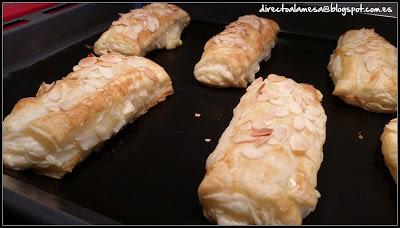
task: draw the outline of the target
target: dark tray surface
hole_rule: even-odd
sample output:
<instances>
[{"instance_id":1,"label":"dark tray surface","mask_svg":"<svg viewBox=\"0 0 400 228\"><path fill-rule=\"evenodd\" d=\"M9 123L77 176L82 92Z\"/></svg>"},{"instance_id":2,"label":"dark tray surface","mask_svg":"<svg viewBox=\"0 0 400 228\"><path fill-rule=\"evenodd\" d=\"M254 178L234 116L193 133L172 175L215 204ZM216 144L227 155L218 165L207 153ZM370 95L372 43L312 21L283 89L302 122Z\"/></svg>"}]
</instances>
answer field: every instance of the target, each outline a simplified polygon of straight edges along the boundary
<instances>
[{"instance_id":1,"label":"dark tray surface","mask_svg":"<svg viewBox=\"0 0 400 228\"><path fill-rule=\"evenodd\" d=\"M223 30L224 25L193 21L182 35L183 46L171 51L157 50L150 53L146 56L164 67L172 78L175 94L123 129L110 140L105 143L101 149L75 168L73 172L60 181L26 172L5 171L5 173L45 191L126 224L208 224L203 215L197 197L197 188L204 175L205 161L216 145L220 136L232 118L232 111L245 91L244 89L214 89L202 85L193 78L193 68L200 58L205 42L213 35ZM318 175L318 189L322 196L315 211L304 220L303 224L396 224L396 185L384 164L379 139L383 126L396 115L371 113L345 104L339 99L331 95L333 84L326 69L330 54L336 45L336 40L321 39L281 33L277 45L272 52L272 58L267 62L263 62L257 76L266 77L270 72L290 77L298 82L305 82L313 85L324 94L323 105L328 116L327 129L327 138L324 148L324 160ZM96 35L28 68L11 73L4 81L4 117L8 114L15 103L21 98L34 95L42 81L50 82L59 79L69 73L74 65L91 51L84 44L92 45L100 35ZM202 113L201 118L195 118L193 113ZM362 132L363 140L358 139L358 132ZM213 139L210 143L205 143L204 138Z\"/></svg>"}]
</instances>

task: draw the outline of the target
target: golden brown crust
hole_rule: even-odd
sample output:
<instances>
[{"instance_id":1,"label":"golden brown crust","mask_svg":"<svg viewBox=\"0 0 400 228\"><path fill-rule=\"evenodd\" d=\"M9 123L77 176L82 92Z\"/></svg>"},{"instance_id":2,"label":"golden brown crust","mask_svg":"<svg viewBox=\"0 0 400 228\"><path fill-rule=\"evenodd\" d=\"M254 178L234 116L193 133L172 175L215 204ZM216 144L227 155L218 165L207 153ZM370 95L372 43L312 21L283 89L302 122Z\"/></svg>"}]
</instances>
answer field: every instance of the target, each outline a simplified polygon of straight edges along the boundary
<instances>
[{"instance_id":1,"label":"golden brown crust","mask_svg":"<svg viewBox=\"0 0 400 228\"><path fill-rule=\"evenodd\" d=\"M128 13L120 14L121 17L116 21L114 21L109 29L103 33L99 40L95 43L94 48L95 53L99 55L109 53L119 53L130 56L143 56L148 52L157 48L161 48L172 49L182 44L180 37L182 30L190 23L190 17L186 12L175 5L163 3L152 3L154 4L149 4L140 9L136 9L132 10Z\"/></svg>"},{"instance_id":2,"label":"golden brown crust","mask_svg":"<svg viewBox=\"0 0 400 228\"><path fill-rule=\"evenodd\" d=\"M210 39L205 45L201 60L195 65L194 74L197 80L204 84L214 87L246 87L248 82L252 82L255 78L255 74L259 69L259 62L264 59L268 60L271 54L271 50L275 45L279 28L278 24L274 21L269 19L258 17L254 15L247 15L241 17L236 21L226 26L225 30Z\"/></svg>"},{"instance_id":3,"label":"golden brown crust","mask_svg":"<svg viewBox=\"0 0 400 228\"><path fill-rule=\"evenodd\" d=\"M208 157L206 165L207 172L198 189L199 200L203 207L204 215L212 222L220 224L301 224L302 219L315 209L319 195L316 189L317 183L317 173L323 158L322 148L325 141L325 124L327 118L321 105L322 94L311 85L297 83L290 79L272 74L266 79L258 78L248 87L247 91L234 111L234 115L229 125L222 135L214 152Z\"/></svg>"},{"instance_id":4,"label":"golden brown crust","mask_svg":"<svg viewBox=\"0 0 400 228\"><path fill-rule=\"evenodd\" d=\"M109 54L98 57L89 57L82 59L72 72L64 78L49 85L41 84L36 97L22 99L16 104L11 113L4 119L3 144L3 162L6 167L18 170L30 168L41 174L60 179L66 172L71 172L75 165L89 155L94 147L110 137L126 124L144 113L150 108L173 93L172 83L168 75L163 68L151 61L142 57L126 57L119 54Z\"/></svg>"},{"instance_id":5,"label":"golden brown crust","mask_svg":"<svg viewBox=\"0 0 400 228\"><path fill-rule=\"evenodd\" d=\"M397 183L397 178L398 162L397 164L398 156L398 151L397 147L398 143L397 140L398 136L397 131L397 118L391 120L385 127L383 132L381 136L382 148L382 152L384 156L385 163L389 170L392 176L396 183Z\"/></svg>"},{"instance_id":6,"label":"golden brown crust","mask_svg":"<svg viewBox=\"0 0 400 228\"><path fill-rule=\"evenodd\" d=\"M392 45L382 37L375 33L373 29L362 29L358 30L351 30L342 35L339 40L336 48L330 58L328 69L335 85L334 95L338 96L347 103L356 106L360 107L366 110L375 112L392 113L397 110L397 48Z\"/></svg>"}]
</instances>

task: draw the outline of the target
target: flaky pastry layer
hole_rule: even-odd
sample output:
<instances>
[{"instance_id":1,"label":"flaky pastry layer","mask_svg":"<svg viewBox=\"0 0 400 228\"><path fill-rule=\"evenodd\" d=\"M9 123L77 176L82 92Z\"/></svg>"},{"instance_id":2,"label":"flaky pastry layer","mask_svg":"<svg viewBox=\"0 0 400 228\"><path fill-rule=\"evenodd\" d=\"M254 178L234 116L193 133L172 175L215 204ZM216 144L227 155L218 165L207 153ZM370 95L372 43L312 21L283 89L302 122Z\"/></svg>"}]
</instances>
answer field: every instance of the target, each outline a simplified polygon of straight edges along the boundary
<instances>
[{"instance_id":1,"label":"flaky pastry layer","mask_svg":"<svg viewBox=\"0 0 400 228\"><path fill-rule=\"evenodd\" d=\"M224 224L301 224L303 218L315 209L320 193L316 190L317 182L317 173L323 159L323 145L325 141L327 117L321 104L322 94L312 86L307 84L299 84L292 80L284 77L271 74L264 81L260 77L251 84L233 112L233 117L229 125L222 135L215 150L208 158L206 164L206 174L198 189L199 200L202 205L204 214L212 223Z\"/></svg>"},{"instance_id":2,"label":"flaky pastry layer","mask_svg":"<svg viewBox=\"0 0 400 228\"><path fill-rule=\"evenodd\" d=\"M238 87L245 88L249 82L254 81L255 75L259 70L259 64L263 59L267 61L271 55L271 51L277 40L277 35L279 31L279 25L274 21L269 19L258 17L254 15L247 15L241 17L236 21L226 26L224 31L211 38L206 44L200 61L195 65L194 72L195 78L202 83L214 87Z\"/></svg>"},{"instance_id":3,"label":"flaky pastry layer","mask_svg":"<svg viewBox=\"0 0 400 228\"><path fill-rule=\"evenodd\" d=\"M374 112L389 113L397 112L397 49L382 37L375 33L373 29L361 29L359 30L351 30L347 32L340 37L336 48L330 58L328 69L335 86L333 94L338 96L348 104L360 107L366 110Z\"/></svg>"},{"instance_id":4,"label":"flaky pastry layer","mask_svg":"<svg viewBox=\"0 0 400 228\"><path fill-rule=\"evenodd\" d=\"M94 50L97 55L109 53L119 53L130 56L143 56L151 50L164 48L168 49L173 49L182 44L180 37L183 30L190 22L190 17L185 11L173 4L161 3L154 3L143 6L143 8L131 10L129 13L121 14L119 19L113 22L111 26L99 39L94 45Z\"/></svg>"},{"instance_id":5,"label":"flaky pastry layer","mask_svg":"<svg viewBox=\"0 0 400 228\"><path fill-rule=\"evenodd\" d=\"M11 112L5 119L3 123L3 163L5 167L17 170L31 169L40 174L55 178L61 178L89 155L95 147L115 134L125 125L144 113L150 108L160 102L173 93L172 83L168 75L161 66L143 57L128 57L118 54L109 54L98 57L91 56L81 60L66 77L50 84L43 83L38 90L36 97L31 97L20 99Z\"/></svg>"},{"instance_id":6,"label":"flaky pastry layer","mask_svg":"<svg viewBox=\"0 0 400 228\"><path fill-rule=\"evenodd\" d=\"M398 146L397 148L398 143L397 138L398 138L397 129L397 118L396 118L392 120L385 126L385 127L383 132L381 136L382 147L381 147L385 162L390 172L396 183L397 183L398 157Z\"/></svg>"}]
</instances>

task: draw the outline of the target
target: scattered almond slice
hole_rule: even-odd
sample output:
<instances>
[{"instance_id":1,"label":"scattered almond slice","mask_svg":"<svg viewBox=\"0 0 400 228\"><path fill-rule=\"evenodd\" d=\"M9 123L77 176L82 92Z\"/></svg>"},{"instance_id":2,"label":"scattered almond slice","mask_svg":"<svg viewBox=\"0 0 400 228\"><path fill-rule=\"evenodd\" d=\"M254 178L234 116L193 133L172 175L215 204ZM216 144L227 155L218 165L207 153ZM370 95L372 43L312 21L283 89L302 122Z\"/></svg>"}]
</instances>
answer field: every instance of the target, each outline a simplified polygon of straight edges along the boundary
<instances>
[{"instance_id":1,"label":"scattered almond slice","mask_svg":"<svg viewBox=\"0 0 400 228\"><path fill-rule=\"evenodd\" d=\"M368 51L368 47L365 45L361 45L355 48L355 52L361 54L366 53Z\"/></svg>"},{"instance_id":2,"label":"scattered almond slice","mask_svg":"<svg viewBox=\"0 0 400 228\"><path fill-rule=\"evenodd\" d=\"M286 127L275 127L273 130L272 137L278 140L280 140L284 139L287 134L287 130Z\"/></svg>"},{"instance_id":3,"label":"scattered almond slice","mask_svg":"<svg viewBox=\"0 0 400 228\"><path fill-rule=\"evenodd\" d=\"M149 31L151 32L155 32L159 27L159 21L154 17L148 16L150 17L147 17L146 21L146 25Z\"/></svg>"},{"instance_id":4,"label":"scattered almond slice","mask_svg":"<svg viewBox=\"0 0 400 228\"><path fill-rule=\"evenodd\" d=\"M310 121L311 120L306 120L306 126L307 130L311 131L309 132L316 134L314 133L318 133L318 128L314 125L316 124Z\"/></svg>"},{"instance_id":5,"label":"scattered almond slice","mask_svg":"<svg viewBox=\"0 0 400 228\"><path fill-rule=\"evenodd\" d=\"M87 92L91 93L96 91L96 88L90 84L84 84L84 90Z\"/></svg>"},{"instance_id":6,"label":"scattered almond slice","mask_svg":"<svg viewBox=\"0 0 400 228\"><path fill-rule=\"evenodd\" d=\"M304 117L302 116L296 116L293 121L293 125L296 130L300 131L306 127L306 121Z\"/></svg>"},{"instance_id":7,"label":"scattered almond slice","mask_svg":"<svg viewBox=\"0 0 400 228\"><path fill-rule=\"evenodd\" d=\"M234 136L233 137L233 143L238 144L242 143L246 143L253 142L257 140L257 138L251 136L246 134L239 134Z\"/></svg>"},{"instance_id":8,"label":"scattered almond slice","mask_svg":"<svg viewBox=\"0 0 400 228\"><path fill-rule=\"evenodd\" d=\"M361 132L359 130L358 134L358 138L361 140L364 138Z\"/></svg>"},{"instance_id":9,"label":"scattered almond slice","mask_svg":"<svg viewBox=\"0 0 400 228\"><path fill-rule=\"evenodd\" d=\"M108 68L114 66L114 64L113 63L100 61L100 62L97 63L98 65L104 67Z\"/></svg>"},{"instance_id":10,"label":"scattered almond slice","mask_svg":"<svg viewBox=\"0 0 400 228\"><path fill-rule=\"evenodd\" d=\"M101 55L99 58L103 61L113 63L118 63L122 61L122 60L121 56L113 54L104 54L106 55Z\"/></svg>"},{"instance_id":11,"label":"scattered almond slice","mask_svg":"<svg viewBox=\"0 0 400 228\"><path fill-rule=\"evenodd\" d=\"M252 129L262 129L266 127L267 123L271 120L272 120L272 119L274 115L272 112L270 112L258 118L254 121L252 125Z\"/></svg>"},{"instance_id":12,"label":"scattered almond slice","mask_svg":"<svg viewBox=\"0 0 400 228\"><path fill-rule=\"evenodd\" d=\"M119 33L123 33L124 32L126 27L116 25L114 28L115 32Z\"/></svg>"},{"instance_id":13,"label":"scattered almond slice","mask_svg":"<svg viewBox=\"0 0 400 228\"><path fill-rule=\"evenodd\" d=\"M111 69L102 67L99 67L98 69L101 74L107 79L109 79L113 78L113 73Z\"/></svg>"},{"instance_id":14,"label":"scattered almond slice","mask_svg":"<svg viewBox=\"0 0 400 228\"><path fill-rule=\"evenodd\" d=\"M81 59L78 64L80 68L81 66L82 68L90 66L96 63L97 61L96 57L87 57L82 59Z\"/></svg>"},{"instance_id":15,"label":"scattered almond slice","mask_svg":"<svg viewBox=\"0 0 400 228\"><path fill-rule=\"evenodd\" d=\"M299 134L293 134L289 141L290 149L291 147L292 151L304 152L308 150L309 146L308 142L304 139L304 137Z\"/></svg>"},{"instance_id":16,"label":"scattered almond slice","mask_svg":"<svg viewBox=\"0 0 400 228\"><path fill-rule=\"evenodd\" d=\"M271 135L265 135L267 136L258 137L258 139L256 140L254 145L257 147L261 146L262 145L268 141L271 137Z\"/></svg>"},{"instance_id":17,"label":"scattered almond slice","mask_svg":"<svg viewBox=\"0 0 400 228\"><path fill-rule=\"evenodd\" d=\"M294 114L298 115L302 113L302 109L300 105L296 102L292 101L290 102L289 103L289 110Z\"/></svg>"},{"instance_id":18,"label":"scattered almond slice","mask_svg":"<svg viewBox=\"0 0 400 228\"><path fill-rule=\"evenodd\" d=\"M261 94L262 91L265 86L265 83L262 83L260 87L257 89L256 96Z\"/></svg>"},{"instance_id":19,"label":"scattered almond slice","mask_svg":"<svg viewBox=\"0 0 400 228\"><path fill-rule=\"evenodd\" d=\"M271 134L273 131L273 129L264 127L265 128L252 128L250 134L252 136L266 136L271 135Z\"/></svg>"},{"instance_id":20,"label":"scattered almond slice","mask_svg":"<svg viewBox=\"0 0 400 228\"><path fill-rule=\"evenodd\" d=\"M251 145L247 145L249 146L244 146L241 148L241 152L244 157L251 159L258 159L263 157L265 155L261 151L257 149L253 146Z\"/></svg>"},{"instance_id":21,"label":"scattered almond slice","mask_svg":"<svg viewBox=\"0 0 400 228\"><path fill-rule=\"evenodd\" d=\"M155 73L149 69L147 68L142 68L146 76L147 77L154 82L157 82L158 80L158 79Z\"/></svg>"},{"instance_id":22,"label":"scattered almond slice","mask_svg":"<svg viewBox=\"0 0 400 228\"><path fill-rule=\"evenodd\" d=\"M280 106L284 104L284 100L282 99L273 99L269 101L271 103L275 105Z\"/></svg>"},{"instance_id":23,"label":"scattered almond slice","mask_svg":"<svg viewBox=\"0 0 400 228\"><path fill-rule=\"evenodd\" d=\"M75 65L73 68L74 73L75 72L81 69L82 69L79 65Z\"/></svg>"},{"instance_id":24,"label":"scattered almond slice","mask_svg":"<svg viewBox=\"0 0 400 228\"><path fill-rule=\"evenodd\" d=\"M379 66L380 65L377 58L371 56L367 58L364 63L368 72L374 72Z\"/></svg>"},{"instance_id":25,"label":"scattered almond slice","mask_svg":"<svg viewBox=\"0 0 400 228\"><path fill-rule=\"evenodd\" d=\"M277 74L270 74L267 79L272 82L280 82L284 80L285 80L284 77L276 75Z\"/></svg>"},{"instance_id":26,"label":"scattered almond slice","mask_svg":"<svg viewBox=\"0 0 400 228\"><path fill-rule=\"evenodd\" d=\"M207 138L203 140L205 140L205 142L210 142L212 140L208 138Z\"/></svg>"},{"instance_id":27,"label":"scattered almond slice","mask_svg":"<svg viewBox=\"0 0 400 228\"><path fill-rule=\"evenodd\" d=\"M129 26L130 24L128 19L126 18L121 18L119 21L122 25Z\"/></svg>"},{"instance_id":28,"label":"scattered almond slice","mask_svg":"<svg viewBox=\"0 0 400 228\"><path fill-rule=\"evenodd\" d=\"M274 115L277 117L281 117L279 118L287 116L291 113L287 110L280 110L276 111Z\"/></svg>"}]
</instances>

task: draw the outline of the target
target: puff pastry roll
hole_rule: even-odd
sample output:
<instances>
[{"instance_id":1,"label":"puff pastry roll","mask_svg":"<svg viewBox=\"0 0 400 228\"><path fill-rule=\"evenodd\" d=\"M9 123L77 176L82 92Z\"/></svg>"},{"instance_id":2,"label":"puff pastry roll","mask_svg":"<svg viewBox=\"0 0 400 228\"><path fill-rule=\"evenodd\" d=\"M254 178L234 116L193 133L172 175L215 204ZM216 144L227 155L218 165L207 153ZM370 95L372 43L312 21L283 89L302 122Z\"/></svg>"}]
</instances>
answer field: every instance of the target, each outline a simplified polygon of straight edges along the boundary
<instances>
[{"instance_id":1,"label":"puff pastry roll","mask_svg":"<svg viewBox=\"0 0 400 228\"><path fill-rule=\"evenodd\" d=\"M386 113L394 113L397 109L397 48L392 45L382 37L375 33L373 29L361 29L359 30L351 30L342 35L338 41L337 47L331 55L328 69L335 86L333 94L338 96L348 104L360 107L368 111Z\"/></svg>"},{"instance_id":2,"label":"puff pastry roll","mask_svg":"<svg viewBox=\"0 0 400 228\"><path fill-rule=\"evenodd\" d=\"M398 158L397 139L397 124L398 126L397 118L396 118L392 120L385 126L385 127L381 137L382 147L382 151L387 168L388 167L391 174L396 182L397 184L397 174L398 166L397 162Z\"/></svg>"},{"instance_id":3,"label":"puff pastry roll","mask_svg":"<svg viewBox=\"0 0 400 228\"><path fill-rule=\"evenodd\" d=\"M160 102L173 93L172 83L168 75L161 66L143 57L128 57L118 54L109 54L98 57L91 56L83 59L73 68L73 72L69 74L61 80L48 84L42 83L35 97L31 97L20 99L11 112L5 119L3 123L3 163L5 167L17 170L31 169L39 174L55 178L61 178L89 155L95 147L115 134L126 124L144 113L150 108Z\"/></svg>"},{"instance_id":4,"label":"puff pastry roll","mask_svg":"<svg viewBox=\"0 0 400 228\"><path fill-rule=\"evenodd\" d=\"M195 78L202 83L214 87L240 87L245 88L249 82L255 81L255 73L259 71L259 62L263 60L267 61L271 55L271 51L277 40L277 35L279 31L279 25L274 21L269 19L258 17L254 15L247 15L241 17L236 21L226 26L224 31L211 38L205 45L201 60L195 65L194 72Z\"/></svg>"},{"instance_id":5,"label":"puff pastry roll","mask_svg":"<svg viewBox=\"0 0 400 228\"><path fill-rule=\"evenodd\" d=\"M182 42L180 38L182 30L190 23L190 17L186 12L175 5L163 3L152 3L154 4L149 4L140 9L131 10L129 13L121 14L119 20L113 22L110 28L105 32L101 36L94 45L94 50L97 55L100 55L108 53L119 53L130 56L143 56L151 50L164 48L168 49L173 49L182 44Z\"/></svg>"},{"instance_id":6,"label":"puff pastry roll","mask_svg":"<svg viewBox=\"0 0 400 228\"><path fill-rule=\"evenodd\" d=\"M215 150L208 158L206 164L207 172L199 187L198 192L204 215L212 222L220 224L302 224L302 219L315 209L320 193L316 190L317 180L317 173L323 159L323 148L326 132L325 126L327 118L321 104L322 94L312 86L307 84L299 84L292 80L284 77L271 74L264 81L260 77L251 84L233 112L233 118L221 137Z\"/></svg>"}]
</instances>

